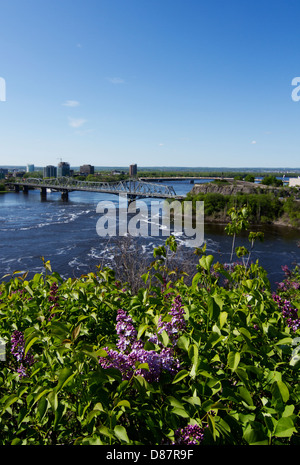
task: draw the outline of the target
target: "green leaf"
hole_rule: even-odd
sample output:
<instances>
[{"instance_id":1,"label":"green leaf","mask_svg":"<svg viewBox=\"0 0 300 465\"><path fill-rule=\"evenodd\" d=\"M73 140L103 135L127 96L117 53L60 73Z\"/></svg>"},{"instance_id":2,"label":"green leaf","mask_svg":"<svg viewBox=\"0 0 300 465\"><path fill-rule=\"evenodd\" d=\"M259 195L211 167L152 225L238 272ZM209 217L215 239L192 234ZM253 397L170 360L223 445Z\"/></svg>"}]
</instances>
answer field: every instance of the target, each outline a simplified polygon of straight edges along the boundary
<instances>
[{"instance_id":1,"label":"green leaf","mask_svg":"<svg viewBox=\"0 0 300 465\"><path fill-rule=\"evenodd\" d=\"M279 419L275 428L274 435L277 437L291 437L295 431L296 433L297 431L295 427L294 428L294 423L292 419L289 417L283 417Z\"/></svg>"},{"instance_id":2,"label":"green leaf","mask_svg":"<svg viewBox=\"0 0 300 465\"><path fill-rule=\"evenodd\" d=\"M240 353L231 351L228 355L228 365L231 370L234 371L236 370L239 364L240 360Z\"/></svg>"},{"instance_id":3,"label":"green leaf","mask_svg":"<svg viewBox=\"0 0 300 465\"><path fill-rule=\"evenodd\" d=\"M179 400L172 396L168 396L167 399L168 403L169 401L170 403L173 407L175 407L183 409L183 405Z\"/></svg>"},{"instance_id":4,"label":"green leaf","mask_svg":"<svg viewBox=\"0 0 300 465\"><path fill-rule=\"evenodd\" d=\"M144 324L144 323L140 325L138 331L137 339L139 339L149 326L148 324Z\"/></svg>"},{"instance_id":5,"label":"green leaf","mask_svg":"<svg viewBox=\"0 0 300 465\"><path fill-rule=\"evenodd\" d=\"M200 265L208 272L210 272L210 270L212 263L214 259L213 255L209 255L207 256L202 256L200 260L199 261Z\"/></svg>"},{"instance_id":6,"label":"green leaf","mask_svg":"<svg viewBox=\"0 0 300 465\"><path fill-rule=\"evenodd\" d=\"M222 328L226 322L228 317L228 313L224 311L222 312L221 312L219 317L220 321L220 328Z\"/></svg>"},{"instance_id":7,"label":"green leaf","mask_svg":"<svg viewBox=\"0 0 300 465\"><path fill-rule=\"evenodd\" d=\"M149 371L149 364L145 362L143 363L138 364L136 368L139 369L147 369L145 370Z\"/></svg>"},{"instance_id":8,"label":"green leaf","mask_svg":"<svg viewBox=\"0 0 300 465\"><path fill-rule=\"evenodd\" d=\"M181 349L188 351L189 345L190 344L189 337L188 339L185 335L181 335L183 336L180 336L177 342L177 346Z\"/></svg>"},{"instance_id":9,"label":"green leaf","mask_svg":"<svg viewBox=\"0 0 300 465\"><path fill-rule=\"evenodd\" d=\"M25 287L29 294L33 297L34 294L32 290L29 286L28 284L26 285L25 286Z\"/></svg>"},{"instance_id":10,"label":"green leaf","mask_svg":"<svg viewBox=\"0 0 300 465\"><path fill-rule=\"evenodd\" d=\"M11 405L19 399L18 395L12 394L10 396L6 396L4 399L5 399L4 404L2 410L4 411ZM3 400L3 399L1 400L2 402Z\"/></svg>"},{"instance_id":11,"label":"green leaf","mask_svg":"<svg viewBox=\"0 0 300 465\"><path fill-rule=\"evenodd\" d=\"M54 390L50 392L47 397L49 401L53 412L55 413L56 410L58 406L58 398L57 394L55 390Z\"/></svg>"},{"instance_id":12,"label":"green leaf","mask_svg":"<svg viewBox=\"0 0 300 465\"><path fill-rule=\"evenodd\" d=\"M189 375L189 372L186 370L182 370L178 372L175 376L173 380L172 384L175 384L183 379Z\"/></svg>"},{"instance_id":13,"label":"green leaf","mask_svg":"<svg viewBox=\"0 0 300 465\"><path fill-rule=\"evenodd\" d=\"M131 406L129 402L130 401L124 400L122 400L118 402L116 406L116 407L123 406L130 408L131 408Z\"/></svg>"},{"instance_id":14,"label":"green leaf","mask_svg":"<svg viewBox=\"0 0 300 465\"><path fill-rule=\"evenodd\" d=\"M37 410L39 415L39 419L42 420L48 408L48 401L46 397L44 396L39 400Z\"/></svg>"},{"instance_id":15,"label":"green leaf","mask_svg":"<svg viewBox=\"0 0 300 465\"><path fill-rule=\"evenodd\" d=\"M39 336L36 335L36 332L30 336L30 337L25 340L25 345L24 354L26 355L34 343L38 340L39 340Z\"/></svg>"},{"instance_id":16,"label":"green leaf","mask_svg":"<svg viewBox=\"0 0 300 465\"><path fill-rule=\"evenodd\" d=\"M165 347L167 347L167 346L169 343L169 337L166 331L164 329L161 334L162 341Z\"/></svg>"},{"instance_id":17,"label":"green leaf","mask_svg":"<svg viewBox=\"0 0 300 465\"><path fill-rule=\"evenodd\" d=\"M216 297L209 296L208 301L207 299L208 313L210 317L213 321L217 321L219 317L220 313L220 307L216 300L219 300L214 298ZM221 302L221 306L223 303L224 302Z\"/></svg>"},{"instance_id":18,"label":"green leaf","mask_svg":"<svg viewBox=\"0 0 300 465\"><path fill-rule=\"evenodd\" d=\"M280 380L276 380L272 385L271 390L273 395L275 399L281 401L281 398L284 403L286 403L289 399L289 391L286 385Z\"/></svg>"},{"instance_id":19,"label":"green leaf","mask_svg":"<svg viewBox=\"0 0 300 465\"><path fill-rule=\"evenodd\" d=\"M149 270L148 272L142 275L141 274L141 279L144 281L145 285L149 277L149 272L150 274Z\"/></svg>"},{"instance_id":20,"label":"green leaf","mask_svg":"<svg viewBox=\"0 0 300 465\"><path fill-rule=\"evenodd\" d=\"M214 416L209 414L208 415L208 421L209 429L210 429L214 439L215 442L216 440L216 432Z\"/></svg>"},{"instance_id":21,"label":"green leaf","mask_svg":"<svg viewBox=\"0 0 300 465\"><path fill-rule=\"evenodd\" d=\"M64 414L66 409L66 406L61 403L59 403L55 412L55 416L53 426L53 427L55 430L58 424L59 426L60 421Z\"/></svg>"},{"instance_id":22,"label":"green leaf","mask_svg":"<svg viewBox=\"0 0 300 465\"><path fill-rule=\"evenodd\" d=\"M182 408L174 407L172 411L172 413L176 414L178 416L185 418L189 418L189 414Z\"/></svg>"},{"instance_id":23,"label":"green leaf","mask_svg":"<svg viewBox=\"0 0 300 465\"><path fill-rule=\"evenodd\" d=\"M198 272L198 273L195 274L192 281L192 289L195 290L198 284L198 283L202 276L202 274Z\"/></svg>"},{"instance_id":24,"label":"green leaf","mask_svg":"<svg viewBox=\"0 0 300 465\"><path fill-rule=\"evenodd\" d=\"M106 351L104 349L100 349L95 352L96 356L101 357L106 357L108 355Z\"/></svg>"},{"instance_id":25,"label":"green leaf","mask_svg":"<svg viewBox=\"0 0 300 465\"><path fill-rule=\"evenodd\" d=\"M116 436L118 439L127 443L129 443L130 442L125 428L124 427L120 425L116 425L114 429L114 432Z\"/></svg>"},{"instance_id":26,"label":"green leaf","mask_svg":"<svg viewBox=\"0 0 300 465\"><path fill-rule=\"evenodd\" d=\"M196 344L193 344L189 347L188 354L190 359L192 363L192 367L190 372L190 376L194 378L196 375L196 371L198 364L198 359L199 361L198 354L198 346L197 348Z\"/></svg>"},{"instance_id":27,"label":"green leaf","mask_svg":"<svg viewBox=\"0 0 300 465\"><path fill-rule=\"evenodd\" d=\"M72 380L76 373L75 371L73 374L73 370L72 370L69 368L63 368L60 372L58 380L58 383L55 389L57 393L60 390Z\"/></svg>"},{"instance_id":28,"label":"green leaf","mask_svg":"<svg viewBox=\"0 0 300 465\"><path fill-rule=\"evenodd\" d=\"M238 390L239 394L241 397L248 405L253 406L253 401L251 396L248 390L244 387L239 387Z\"/></svg>"},{"instance_id":29,"label":"green leaf","mask_svg":"<svg viewBox=\"0 0 300 465\"><path fill-rule=\"evenodd\" d=\"M33 402L32 406L36 403L42 398L49 392L49 389L41 388L40 392L33 394Z\"/></svg>"}]
</instances>

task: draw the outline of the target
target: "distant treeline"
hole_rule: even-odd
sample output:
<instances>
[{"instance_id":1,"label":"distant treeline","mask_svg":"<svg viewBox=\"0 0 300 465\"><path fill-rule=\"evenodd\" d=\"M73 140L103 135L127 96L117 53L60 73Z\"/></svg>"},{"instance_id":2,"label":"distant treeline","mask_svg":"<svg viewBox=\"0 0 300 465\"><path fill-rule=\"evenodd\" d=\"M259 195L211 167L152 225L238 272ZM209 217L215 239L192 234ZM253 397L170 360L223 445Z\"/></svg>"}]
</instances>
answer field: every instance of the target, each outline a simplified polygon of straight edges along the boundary
<instances>
[{"instance_id":1,"label":"distant treeline","mask_svg":"<svg viewBox=\"0 0 300 465\"><path fill-rule=\"evenodd\" d=\"M248 176L251 176L255 178L260 177L269 176L271 171L240 171L222 171L218 170L212 171L204 171L184 170L186 171L180 170L165 171L159 170L149 170L142 171L144 170L138 170L138 176L141 177L216 177L237 178L244 179ZM297 177L297 174L294 172L285 172L279 171L277 172L272 172L272 176L279 177L283 177L283 175L286 177Z\"/></svg>"}]
</instances>

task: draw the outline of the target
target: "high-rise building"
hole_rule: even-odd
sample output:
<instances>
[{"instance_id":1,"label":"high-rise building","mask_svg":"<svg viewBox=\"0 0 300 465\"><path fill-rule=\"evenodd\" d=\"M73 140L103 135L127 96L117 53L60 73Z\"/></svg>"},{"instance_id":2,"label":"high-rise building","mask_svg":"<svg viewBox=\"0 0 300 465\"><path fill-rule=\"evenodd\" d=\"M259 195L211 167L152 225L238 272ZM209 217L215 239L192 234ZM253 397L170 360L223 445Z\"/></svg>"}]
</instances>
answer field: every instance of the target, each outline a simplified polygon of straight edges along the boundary
<instances>
[{"instance_id":1,"label":"high-rise building","mask_svg":"<svg viewBox=\"0 0 300 465\"><path fill-rule=\"evenodd\" d=\"M131 164L129 167L129 174L130 176L134 176L137 175L137 164Z\"/></svg>"},{"instance_id":2,"label":"high-rise building","mask_svg":"<svg viewBox=\"0 0 300 465\"><path fill-rule=\"evenodd\" d=\"M8 174L8 169L6 169L0 168L0 179L4 179L6 175L7 176Z\"/></svg>"},{"instance_id":3,"label":"high-rise building","mask_svg":"<svg viewBox=\"0 0 300 465\"><path fill-rule=\"evenodd\" d=\"M57 177L69 176L70 174L70 167L69 163L65 162L61 162L58 164L57 171Z\"/></svg>"},{"instance_id":4,"label":"high-rise building","mask_svg":"<svg viewBox=\"0 0 300 465\"><path fill-rule=\"evenodd\" d=\"M80 166L80 173L81 175L85 175L94 174L94 166L92 166L88 164L86 165L84 165Z\"/></svg>"},{"instance_id":5,"label":"high-rise building","mask_svg":"<svg viewBox=\"0 0 300 465\"><path fill-rule=\"evenodd\" d=\"M34 164L27 164L27 172L34 172L35 169Z\"/></svg>"},{"instance_id":6,"label":"high-rise building","mask_svg":"<svg viewBox=\"0 0 300 465\"><path fill-rule=\"evenodd\" d=\"M43 173L43 177L45 178L49 178L56 177L57 175L57 168L55 166L49 165L45 167L44 166Z\"/></svg>"}]
</instances>

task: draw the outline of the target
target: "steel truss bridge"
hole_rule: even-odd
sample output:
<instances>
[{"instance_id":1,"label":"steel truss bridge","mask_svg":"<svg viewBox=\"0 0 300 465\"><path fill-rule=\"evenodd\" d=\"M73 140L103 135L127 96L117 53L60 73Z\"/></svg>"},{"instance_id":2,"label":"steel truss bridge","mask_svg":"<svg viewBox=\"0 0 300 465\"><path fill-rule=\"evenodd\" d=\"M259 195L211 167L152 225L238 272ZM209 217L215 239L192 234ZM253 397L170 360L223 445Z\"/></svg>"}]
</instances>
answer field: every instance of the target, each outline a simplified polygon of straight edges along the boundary
<instances>
[{"instance_id":1,"label":"steel truss bridge","mask_svg":"<svg viewBox=\"0 0 300 465\"><path fill-rule=\"evenodd\" d=\"M177 195L173 187L160 184L161 183L153 183L132 179L115 182L104 182L82 181L67 177L62 177L58 178L47 178L43 179L37 178L31 178L15 181L13 183L15 191L19 191L21 185L24 192L28 192L29 189L40 189L42 198L47 196L47 190L62 192L62 198L67 199L69 192L76 191L84 191L104 193L120 195L126 195L129 200L133 200L137 198L143 198L152 197L156 198L181 200L185 197Z\"/></svg>"}]
</instances>

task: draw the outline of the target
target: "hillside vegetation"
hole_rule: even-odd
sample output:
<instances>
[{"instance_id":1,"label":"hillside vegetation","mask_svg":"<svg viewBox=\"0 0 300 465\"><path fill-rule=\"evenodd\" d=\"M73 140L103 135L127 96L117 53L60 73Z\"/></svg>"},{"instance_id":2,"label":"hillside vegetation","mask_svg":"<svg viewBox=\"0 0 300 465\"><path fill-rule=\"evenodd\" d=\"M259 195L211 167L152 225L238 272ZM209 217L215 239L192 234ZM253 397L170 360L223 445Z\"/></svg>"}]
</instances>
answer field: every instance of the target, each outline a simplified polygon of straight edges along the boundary
<instances>
[{"instance_id":1,"label":"hillside vegetation","mask_svg":"<svg viewBox=\"0 0 300 465\"><path fill-rule=\"evenodd\" d=\"M205 221L213 221L226 223L229 218L228 211L233 207L240 208L245 204L250 211L250 222L258 224L264 223L283 224L297 228L300 228L300 205L299 190L287 187L278 187L268 184L264 185L241 181L231 182L223 182L200 184L194 186L190 193L187 194L186 200L191 200L195 204L196 201L204 201Z\"/></svg>"}]
</instances>

